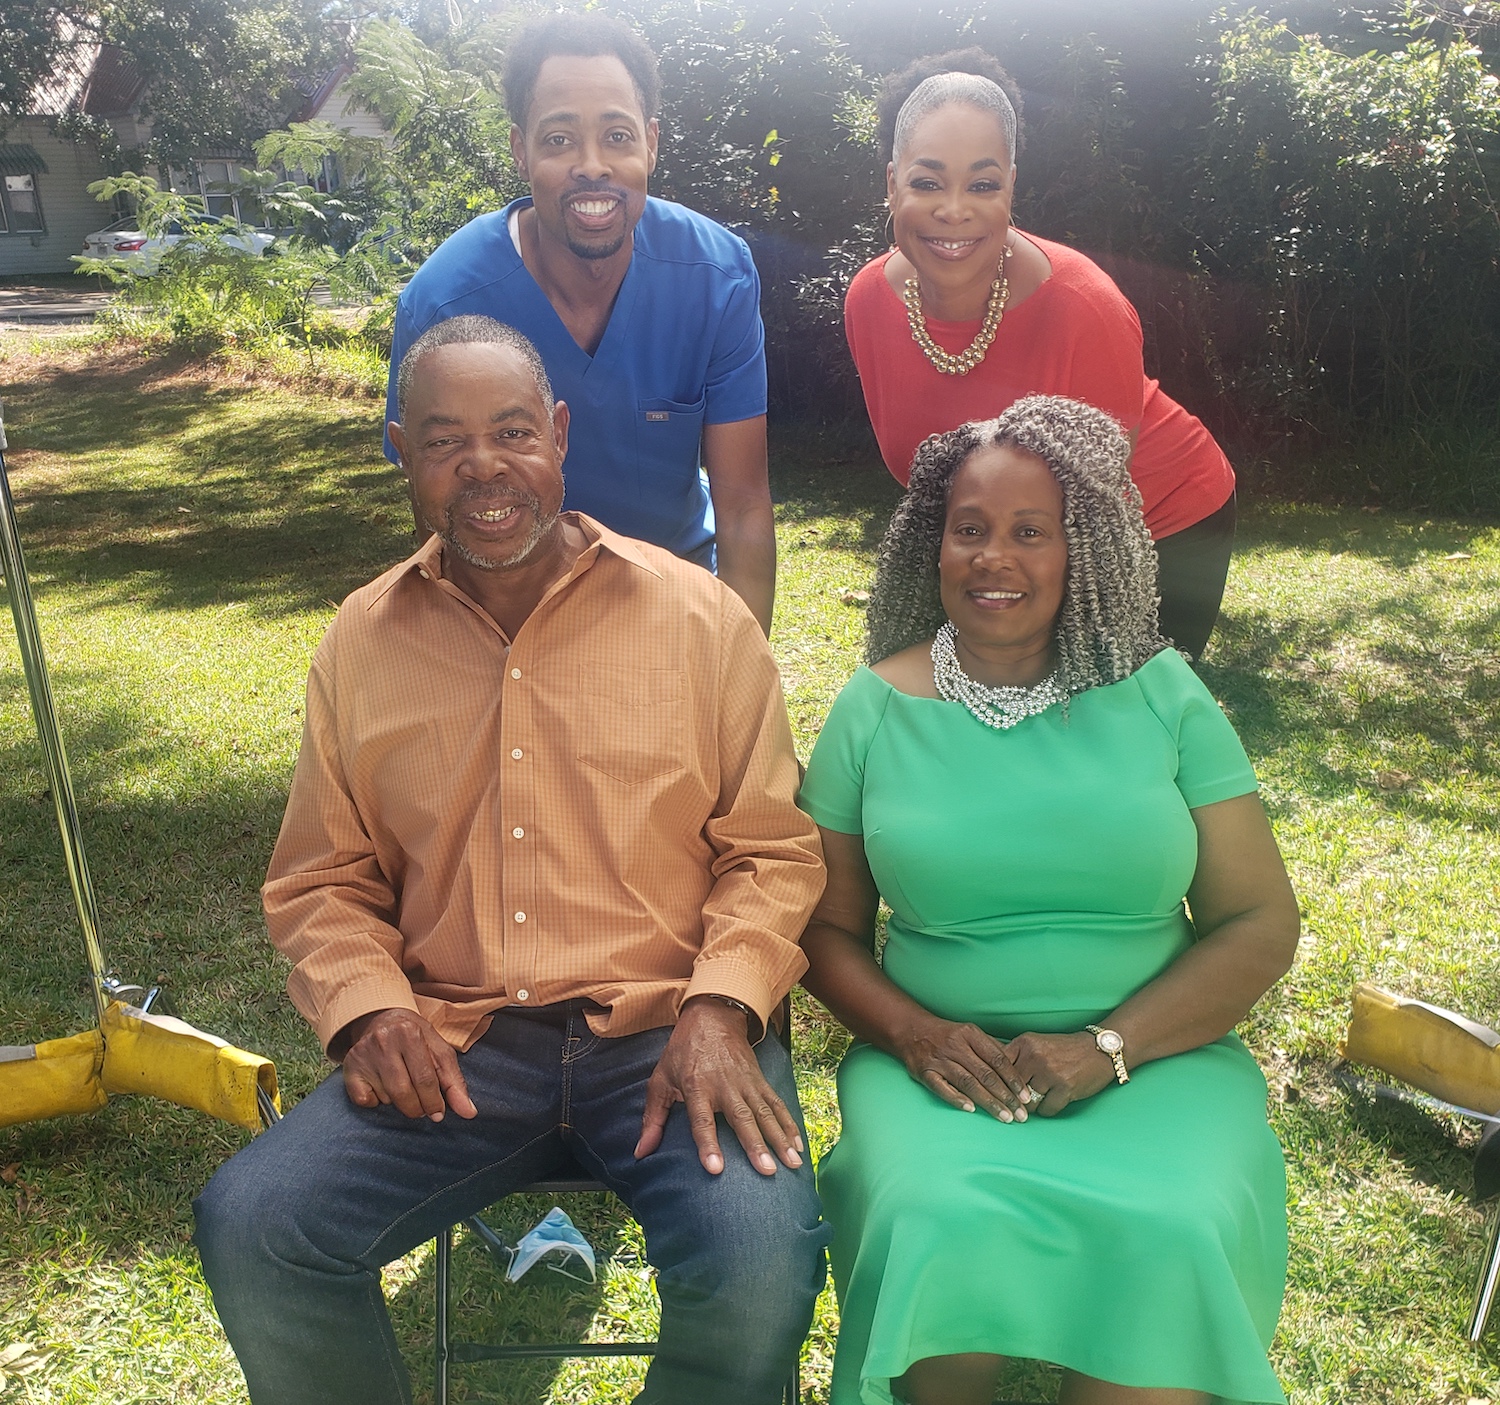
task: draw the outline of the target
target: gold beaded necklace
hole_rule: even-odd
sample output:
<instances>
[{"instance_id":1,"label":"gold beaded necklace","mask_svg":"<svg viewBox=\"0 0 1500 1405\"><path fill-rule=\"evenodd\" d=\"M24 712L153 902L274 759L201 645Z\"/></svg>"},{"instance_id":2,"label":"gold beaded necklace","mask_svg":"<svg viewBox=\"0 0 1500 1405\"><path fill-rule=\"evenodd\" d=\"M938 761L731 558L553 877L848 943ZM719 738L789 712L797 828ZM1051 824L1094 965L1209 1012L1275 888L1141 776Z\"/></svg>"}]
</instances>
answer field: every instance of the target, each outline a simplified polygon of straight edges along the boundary
<instances>
[{"instance_id":1,"label":"gold beaded necklace","mask_svg":"<svg viewBox=\"0 0 1500 1405\"><path fill-rule=\"evenodd\" d=\"M1008 241L1003 251L998 275L992 283L984 317L978 333L967 349L957 355L947 352L938 346L928 331L922 310L919 280L915 277L905 280L903 298L913 339L938 371L948 375L966 375L983 361L1003 319L1009 296L1007 269L1011 249Z\"/></svg>"}]
</instances>

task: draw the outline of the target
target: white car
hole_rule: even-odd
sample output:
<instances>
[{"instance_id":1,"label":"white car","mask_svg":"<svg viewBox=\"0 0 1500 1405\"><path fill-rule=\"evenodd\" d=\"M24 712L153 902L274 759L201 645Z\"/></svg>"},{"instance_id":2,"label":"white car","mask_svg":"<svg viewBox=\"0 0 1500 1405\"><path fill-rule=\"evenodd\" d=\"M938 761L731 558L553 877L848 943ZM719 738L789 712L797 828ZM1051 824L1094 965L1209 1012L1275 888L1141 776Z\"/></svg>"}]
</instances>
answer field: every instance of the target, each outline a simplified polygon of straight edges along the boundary
<instances>
[{"instance_id":1,"label":"white car","mask_svg":"<svg viewBox=\"0 0 1500 1405\"><path fill-rule=\"evenodd\" d=\"M122 227L127 221L120 222L87 236L83 246L83 256L135 265L145 272L153 271L163 255L190 235L177 226L172 232L150 237L138 230ZM242 232L226 236L224 243L252 256L260 256L274 241L275 235L266 231L247 229Z\"/></svg>"}]
</instances>

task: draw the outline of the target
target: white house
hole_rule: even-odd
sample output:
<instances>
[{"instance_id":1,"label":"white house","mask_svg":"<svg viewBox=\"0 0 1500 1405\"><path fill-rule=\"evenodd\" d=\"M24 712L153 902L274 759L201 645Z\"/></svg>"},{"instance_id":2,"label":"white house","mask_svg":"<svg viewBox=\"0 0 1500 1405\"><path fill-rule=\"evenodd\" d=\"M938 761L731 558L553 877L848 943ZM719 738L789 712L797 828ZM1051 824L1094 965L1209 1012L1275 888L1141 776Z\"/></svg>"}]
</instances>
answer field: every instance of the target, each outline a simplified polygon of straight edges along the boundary
<instances>
[{"instance_id":1,"label":"white house","mask_svg":"<svg viewBox=\"0 0 1500 1405\"><path fill-rule=\"evenodd\" d=\"M143 85L132 62L119 50L76 33L62 47L54 73L33 94L32 113L0 134L0 277L72 272L71 256L81 253L85 236L109 222L113 213L87 193L86 186L108 174L100 157L90 145L61 139L53 134L50 124L56 119L78 113L106 120L124 145L137 146L150 135L135 114Z\"/></svg>"},{"instance_id":2,"label":"white house","mask_svg":"<svg viewBox=\"0 0 1500 1405\"><path fill-rule=\"evenodd\" d=\"M110 123L123 148L138 148L151 138L150 122L138 113L144 85L132 61L119 48L101 43L70 27L52 76L32 93L32 112L0 134L0 277L70 273L87 235L109 224L119 213L88 194L86 187L108 174L102 160L91 144L60 139L51 128L58 119L81 113ZM228 215L258 225L260 214L229 188L238 183L240 169L251 166L254 154L245 149L201 152L189 169L151 172L178 191L202 195L210 215ZM295 120L323 119L358 136L385 138L386 134L377 117L350 109L347 82L351 69L343 64L304 88L308 100ZM340 176L331 162L306 178L325 191L338 188Z\"/></svg>"}]
</instances>

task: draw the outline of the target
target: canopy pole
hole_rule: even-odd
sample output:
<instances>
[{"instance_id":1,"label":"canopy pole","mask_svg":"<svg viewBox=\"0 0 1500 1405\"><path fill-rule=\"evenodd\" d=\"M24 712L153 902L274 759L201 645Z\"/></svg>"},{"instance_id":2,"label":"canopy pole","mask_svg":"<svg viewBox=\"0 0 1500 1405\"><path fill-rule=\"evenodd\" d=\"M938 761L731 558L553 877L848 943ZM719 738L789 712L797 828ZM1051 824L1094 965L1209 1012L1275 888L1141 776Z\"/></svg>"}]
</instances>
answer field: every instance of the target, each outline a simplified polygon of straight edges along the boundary
<instances>
[{"instance_id":1,"label":"canopy pole","mask_svg":"<svg viewBox=\"0 0 1500 1405\"><path fill-rule=\"evenodd\" d=\"M51 789L64 856L91 979L90 984L98 1022L102 1025L106 1005L105 968L98 930L98 909L88 866L71 778L59 724L22 549L15 510L4 455L7 445L4 427L3 405L0 401L0 572L9 588L9 600L38 736L47 760Z\"/></svg>"}]
</instances>

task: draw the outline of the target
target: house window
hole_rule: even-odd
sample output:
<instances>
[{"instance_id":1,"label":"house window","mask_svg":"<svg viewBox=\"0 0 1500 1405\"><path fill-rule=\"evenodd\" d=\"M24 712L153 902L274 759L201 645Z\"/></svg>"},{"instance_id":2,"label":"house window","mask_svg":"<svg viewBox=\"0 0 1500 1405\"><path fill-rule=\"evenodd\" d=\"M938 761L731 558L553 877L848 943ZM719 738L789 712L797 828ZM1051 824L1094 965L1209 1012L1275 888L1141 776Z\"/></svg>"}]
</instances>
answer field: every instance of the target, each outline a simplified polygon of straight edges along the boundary
<instances>
[{"instance_id":1,"label":"house window","mask_svg":"<svg viewBox=\"0 0 1500 1405\"><path fill-rule=\"evenodd\" d=\"M206 212L212 218L227 218L254 226L263 226L264 217L258 203L251 194L239 192L234 188L240 184L241 168L237 162L220 160L203 160L195 163L195 177L198 191L204 199Z\"/></svg>"},{"instance_id":2,"label":"house window","mask_svg":"<svg viewBox=\"0 0 1500 1405\"><path fill-rule=\"evenodd\" d=\"M17 233L43 232L45 228L34 174L5 175L0 185L0 232Z\"/></svg>"}]
</instances>

